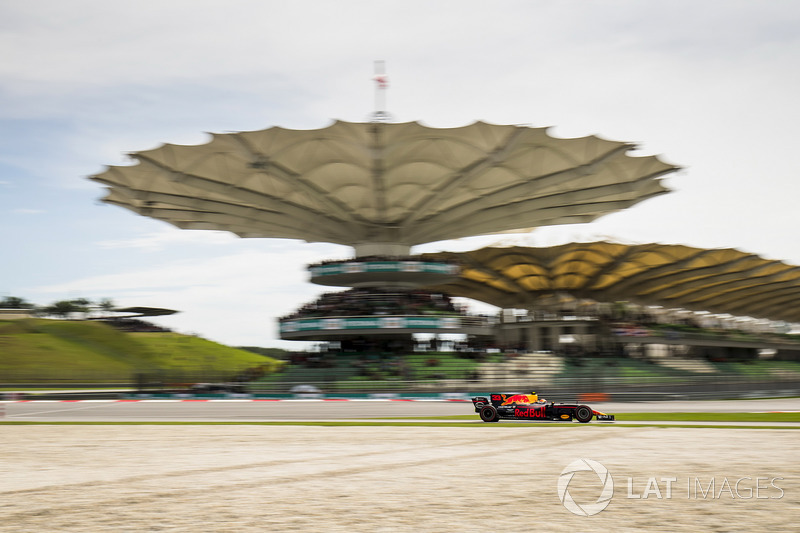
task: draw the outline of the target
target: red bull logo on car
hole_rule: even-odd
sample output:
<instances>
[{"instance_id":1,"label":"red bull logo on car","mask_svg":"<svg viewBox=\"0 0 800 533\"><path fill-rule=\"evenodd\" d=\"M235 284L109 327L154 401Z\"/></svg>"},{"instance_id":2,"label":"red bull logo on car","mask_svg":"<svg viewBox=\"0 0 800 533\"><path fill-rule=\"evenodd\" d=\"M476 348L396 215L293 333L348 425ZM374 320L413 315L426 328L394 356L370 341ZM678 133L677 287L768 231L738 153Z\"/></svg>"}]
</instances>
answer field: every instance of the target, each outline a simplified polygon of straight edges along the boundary
<instances>
[{"instance_id":1,"label":"red bull logo on car","mask_svg":"<svg viewBox=\"0 0 800 533\"><path fill-rule=\"evenodd\" d=\"M538 398L534 395L522 394L517 394L509 395L504 394L500 395L492 395L492 402L500 402L500 406L503 406L519 404L527 404L536 403Z\"/></svg>"},{"instance_id":2,"label":"red bull logo on car","mask_svg":"<svg viewBox=\"0 0 800 533\"><path fill-rule=\"evenodd\" d=\"M545 407L535 407L531 408L514 408L514 417L521 418L546 418Z\"/></svg>"}]
</instances>

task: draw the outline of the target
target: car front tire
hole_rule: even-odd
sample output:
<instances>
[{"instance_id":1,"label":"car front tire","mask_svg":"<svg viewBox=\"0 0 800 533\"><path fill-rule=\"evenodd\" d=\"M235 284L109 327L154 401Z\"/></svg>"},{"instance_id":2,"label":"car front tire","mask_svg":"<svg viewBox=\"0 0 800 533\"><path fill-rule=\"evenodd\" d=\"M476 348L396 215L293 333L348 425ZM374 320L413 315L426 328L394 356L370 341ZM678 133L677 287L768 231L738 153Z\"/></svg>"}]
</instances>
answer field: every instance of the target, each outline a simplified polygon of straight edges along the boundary
<instances>
[{"instance_id":1,"label":"car front tire","mask_svg":"<svg viewBox=\"0 0 800 533\"><path fill-rule=\"evenodd\" d=\"M593 416L593 410L589 407L585 405L579 405L575 410L575 417L579 422L583 423L587 423L591 421Z\"/></svg>"}]
</instances>

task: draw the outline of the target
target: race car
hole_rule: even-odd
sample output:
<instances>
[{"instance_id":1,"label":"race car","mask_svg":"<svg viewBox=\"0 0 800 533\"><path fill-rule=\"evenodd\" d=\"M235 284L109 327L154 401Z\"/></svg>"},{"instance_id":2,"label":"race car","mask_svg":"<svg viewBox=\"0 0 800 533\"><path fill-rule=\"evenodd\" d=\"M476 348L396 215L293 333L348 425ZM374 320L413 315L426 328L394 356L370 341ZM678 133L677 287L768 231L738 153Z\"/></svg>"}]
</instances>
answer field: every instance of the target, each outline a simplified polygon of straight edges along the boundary
<instances>
[{"instance_id":1,"label":"race car","mask_svg":"<svg viewBox=\"0 0 800 533\"><path fill-rule=\"evenodd\" d=\"M596 411L585 405L549 402L541 398L534 392L529 394L511 393L493 393L486 397L480 396L471 398L476 412L484 422L497 422L501 419L568 421L576 420L582 423L589 423L594 416L598 421L615 421L615 416Z\"/></svg>"}]
</instances>

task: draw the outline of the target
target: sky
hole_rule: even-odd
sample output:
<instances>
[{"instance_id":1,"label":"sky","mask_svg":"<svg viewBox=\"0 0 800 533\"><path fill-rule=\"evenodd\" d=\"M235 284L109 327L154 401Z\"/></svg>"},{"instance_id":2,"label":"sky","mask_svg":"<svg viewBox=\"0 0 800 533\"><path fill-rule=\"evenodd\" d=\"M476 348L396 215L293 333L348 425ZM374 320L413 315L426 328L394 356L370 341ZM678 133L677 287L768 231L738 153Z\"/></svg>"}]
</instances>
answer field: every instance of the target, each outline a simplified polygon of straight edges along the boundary
<instances>
[{"instance_id":1,"label":"sky","mask_svg":"<svg viewBox=\"0 0 800 533\"><path fill-rule=\"evenodd\" d=\"M433 127L461 126L477 121L550 127L553 137L599 136L640 145L634 155L655 155L684 168L664 179L672 192L587 224L539 229L524 235L479 237L420 245L414 252L465 251L489 245L549 246L571 241L613 240L625 243L683 244L703 248L733 248L800 266L800 162L797 152L800 99L800 1L723 0L652 2L640 0L402 1L144 0L30 0L0 2L0 297L17 296L41 306L71 298L111 299L116 305L166 307L181 312L152 322L229 345L292 348L299 344L279 339L276 320L331 289L309 284L306 264L353 255L347 246L278 239L241 239L222 232L186 231L99 201L106 191L88 178L110 165L133 164L126 154L168 143L193 145L208 142L208 132L259 130L274 126L298 129L321 129L336 120L366 121L374 109L373 62L385 60L390 86L386 94L387 109L396 122L419 121Z\"/></svg>"}]
</instances>

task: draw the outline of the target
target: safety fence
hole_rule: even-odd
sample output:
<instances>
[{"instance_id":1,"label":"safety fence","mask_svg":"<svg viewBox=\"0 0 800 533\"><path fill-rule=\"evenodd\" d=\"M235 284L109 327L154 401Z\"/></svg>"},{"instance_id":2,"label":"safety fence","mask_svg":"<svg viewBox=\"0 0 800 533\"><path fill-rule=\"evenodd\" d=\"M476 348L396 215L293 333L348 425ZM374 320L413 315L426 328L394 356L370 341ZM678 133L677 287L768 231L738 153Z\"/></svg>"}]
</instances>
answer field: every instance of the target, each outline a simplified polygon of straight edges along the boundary
<instances>
[{"instance_id":1,"label":"safety fence","mask_svg":"<svg viewBox=\"0 0 800 533\"><path fill-rule=\"evenodd\" d=\"M800 396L800 362L764 361L712 362L697 360L646 361L629 358L570 359L549 354L525 354L484 352L430 352L399 356L388 354L334 354L316 353L294 354L280 372L259 376L248 381L233 379L242 376L241 368L230 372L212 371L201 367L181 371L143 370L125 379L100 373L76 374L69 378L41 380L34 375L12 375L6 372L0 378L0 391L38 390L42 392L78 389L86 389L139 391L148 394L172 393L183 394L237 394L294 397L341 397L387 395L464 394L492 391L521 392L535 390L545 397L560 400L587 398L640 401L646 400L692 398L724 398Z\"/></svg>"}]
</instances>

